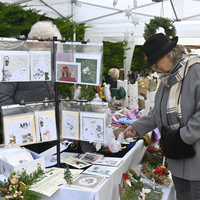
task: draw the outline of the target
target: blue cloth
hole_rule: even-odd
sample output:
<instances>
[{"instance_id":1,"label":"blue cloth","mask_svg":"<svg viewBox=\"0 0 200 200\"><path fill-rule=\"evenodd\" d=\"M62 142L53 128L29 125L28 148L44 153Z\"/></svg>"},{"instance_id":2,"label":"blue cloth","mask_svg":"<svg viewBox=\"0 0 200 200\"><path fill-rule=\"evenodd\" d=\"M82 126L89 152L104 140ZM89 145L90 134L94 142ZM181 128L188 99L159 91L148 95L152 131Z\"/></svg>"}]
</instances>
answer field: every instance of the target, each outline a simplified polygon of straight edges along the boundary
<instances>
[{"instance_id":1,"label":"blue cloth","mask_svg":"<svg viewBox=\"0 0 200 200\"><path fill-rule=\"evenodd\" d=\"M128 124L128 125L132 124L135 120L132 120L125 117L126 118L121 118L117 120L118 123L123 124Z\"/></svg>"}]
</instances>

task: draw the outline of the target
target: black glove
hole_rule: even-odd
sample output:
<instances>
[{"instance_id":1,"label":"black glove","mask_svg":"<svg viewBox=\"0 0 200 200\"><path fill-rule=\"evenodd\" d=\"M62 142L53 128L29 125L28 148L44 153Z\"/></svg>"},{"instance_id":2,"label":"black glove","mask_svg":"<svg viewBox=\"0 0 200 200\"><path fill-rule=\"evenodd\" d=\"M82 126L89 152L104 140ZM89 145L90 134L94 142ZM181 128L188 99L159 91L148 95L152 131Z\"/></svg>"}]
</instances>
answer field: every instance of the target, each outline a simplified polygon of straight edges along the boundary
<instances>
[{"instance_id":1,"label":"black glove","mask_svg":"<svg viewBox=\"0 0 200 200\"><path fill-rule=\"evenodd\" d=\"M163 151L164 156L168 158L175 159L183 159L192 157L195 155L195 151L192 145L189 145L187 144L181 139L180 134L180 127L178 130L172 131L163 126L162 125L161 131L161 135L160 144Z\"/></svg>"}]
</instances>

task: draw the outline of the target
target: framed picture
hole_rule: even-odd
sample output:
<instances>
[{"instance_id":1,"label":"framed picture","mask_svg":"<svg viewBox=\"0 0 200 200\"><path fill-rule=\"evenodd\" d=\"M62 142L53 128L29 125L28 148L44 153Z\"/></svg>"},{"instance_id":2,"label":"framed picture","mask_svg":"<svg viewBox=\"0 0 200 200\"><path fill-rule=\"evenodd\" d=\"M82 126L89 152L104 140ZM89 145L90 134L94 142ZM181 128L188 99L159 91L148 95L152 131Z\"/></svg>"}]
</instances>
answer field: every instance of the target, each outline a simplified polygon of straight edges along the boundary
<instances>
[{"instance_id":1,"label":"framed picture","mask_svg":"<svg viewBox=\"0 0 200 200\"><path fill-rule=\"evenodd\" d=\"M100 154L90 153L88 152L84 154L80 159L80 160L90 163L92 163L103 157L104 156Z\"/></svg>"},{"instance_id":2,"label":"framed picture","mask_svg":"<svg viewBox=\"0 0 200 200\"><path fill-rule=\"evenodd\" d=\"M110 176L116 171L117 167L106 166L98 165L93 165L91 166L82 172L85 174L90 174L99 176L103 176L108 177Z\"/></svg>"},{"instance_id":3,"label":"framed picture","mask_svg":"<svg viewBox=\"0 0 200 200\"><path fill-rule=\"evenodd\" d=\"M36 131L37 141L40 142L44 142L54 140L58 139L57 138L57 133L55 119L55 111L53 110L51 111L45 111L35 112L35 117Z\"/></svg>"},{"instance_id":4,"label":"framed picture","mask_svg":"<svg viewBox=\"0 0 200 200\"><path fill-rule=\"evenodd\" d=\"M56 65L56 81L58 82L75 83L79 83L80 81L80 69L81 65L80 63L68 62L57 62Z\"/></svg>"},{"instance_id":5,"label":"framed picture","mask_svg":"<svg viewBox=\"0 0 200 200\"><path fill-rule=\"evenodd\" d=\"M29 162L33 160L34 160L32 156L27 150L23 149L21 150L20 150L16 152L9 153L5 155L7 162L14 166L24 163Z\"/></svg>"},{"instance_id":6,"label":"framed picture","mask_svg":"<svg viewBox=\"0 0 200 200\"><path fill-rule=\"evenodd\" d=\"M49 51L30 51L31 63L31 81L51 81L51 52Z\"/></svg>"},{"instance_id":7,"label":"framed picture","mask_svg":"<svg viewBox=\"0 0 200 200\"><path fill-rule=\"evenodd\" d=\"M98 176L85 174L81 174L81 175L77 177L77 178L73 180L72 185L67 185L71 187L76 187L81 188L93 190L97 188L105 179L107 177L102 176Z\"/></svg>"},{"instance_id":8,"label":"framed picture","mask_svg":"<svg viewBox=\"0 0 200 200\"><path fill-rule=\"evenodd\" d=\"M11 147L20 146L35 143L35 135L34 122L34 118L33 114L24 114L26 115L8 116L3 118L4 130L5 146L6 148Z\"/></svg>"},{"instance_id":9,"label":"framed picture","mask_svg":"<svg viewBox=\"0 0 200 200\"><path fill-rule=\"evenodd\" d=\"M106 119L105 113L101 114L99 113L81 112L80 113L80 140L94 142L99 142L101 143L105 142L105 141Z\"/></svg>"},{"instance_id":10,"label":"framed picture","mask_svg":"<svg viewBox=\"0 0 200 200\"><path fill-rule=\"evenodd\" d=\"M82 64L81 65L81 84L94 85L100 85L101 67L102 54L75 54L74 57L74 62Z\"/></svg>"},{"instance_id":11,"label":"framed picture","mask_svg":"<svg viewBox=\"0 0 200 200\"><path fill-rule=\"evenodd\" d=\"M73 139L79 140L79 112L67 111L62 111L62 138Z\"/></svg>"},{"instance_id":12,"label":"framed picture","mask_svg":"<svg viewBox=\"0 0 200 200\"><path fill-rule=\"evenodd\" d=\"M80 169L86 167L90 166L91 164L76 158L72 157L68 157L64 159L61 159L61 162L65 163L72 166Z\"/></svg>"},{"instance_id":13,"label":"framed picture","mask_svg":"<svg viewBox=\"0 0 200 200\"><path fill-rule=\"evenodd\" d=\"M0 62L1 70L0 77L2 82L15 82L26 81L30 81L29 74L29 52L23 51L0 51Z\"/></svg>"},{"instance_id":14,"label":"framed picture","mask_svg":"<svg viewBox=\"0 0 200 200\"><path fill-rule=\"evenodd\" d=\"M103 157L93 162L93 164L102 165L112 166L117 167L123 160L123 158L113 157Z\"/></svg>"}]
</instances>

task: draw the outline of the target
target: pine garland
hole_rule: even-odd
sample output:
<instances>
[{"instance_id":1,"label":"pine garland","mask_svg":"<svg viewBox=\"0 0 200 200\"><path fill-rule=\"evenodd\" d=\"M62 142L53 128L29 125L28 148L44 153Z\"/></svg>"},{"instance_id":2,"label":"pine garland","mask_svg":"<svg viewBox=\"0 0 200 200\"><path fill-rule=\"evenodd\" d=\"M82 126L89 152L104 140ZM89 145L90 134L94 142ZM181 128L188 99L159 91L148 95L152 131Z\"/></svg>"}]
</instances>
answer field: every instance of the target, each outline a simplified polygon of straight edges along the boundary
<instances>
[{"instance_id":1,"label":"pine garland","mask_svg":"<svg viewBox=\"0 0 200 200\"><path fill-rule=\"evenodd\" d=\"M160 27L164 28L166 36L170 38L176 36L176 30L175 26L174 26L172 21L169 19L161 17L154 17L154 19L151 19L149 24L147 23L145 23L144 33L143 36L146 41L149 37L150 37L156 34L156 30Z\"/></svg>"}]
</instances>

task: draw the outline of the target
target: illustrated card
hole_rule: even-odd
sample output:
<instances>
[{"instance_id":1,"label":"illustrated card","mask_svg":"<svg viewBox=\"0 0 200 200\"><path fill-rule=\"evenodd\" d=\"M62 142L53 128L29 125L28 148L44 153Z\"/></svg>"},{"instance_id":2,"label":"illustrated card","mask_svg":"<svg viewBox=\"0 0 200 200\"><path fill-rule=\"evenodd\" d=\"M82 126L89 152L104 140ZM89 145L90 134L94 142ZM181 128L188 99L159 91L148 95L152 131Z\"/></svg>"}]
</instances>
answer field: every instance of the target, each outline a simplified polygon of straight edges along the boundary
<instances>
[{"instance_id":1,"label":"illustrated card","mask_svg":"<svg viewBox=\"0 0 200 200\"><path fill-rule=\"evenodd\" d=\"M27 150L23 149L24 150L20 150L16 152L9 153L5 155L8 163L9 163L14 166L24 163L29 162L33 160L33 158L29 152Z\"/></svg>"},{"instance_id":2,"label":"illustrated card","mask_svg":"<svg viewBox=\"0 0 200 200\"><path fill-rule=\"evenodd\" d=\"M62 138L73 139L79 140L79 112L66 111L62 111Z\"/></svg>"},{"instance_id":3,"label":"illustrated card","mask_svg":"<svg viewBox=\"0 0 200 200\"><path fill-rule=\"evenodd\" d=\"M74 57L74 62L82 64L81 65L81 84L94 85L98 85L100 84L101 68L101 61L102 55L100 54L96 54L92 55L88 54L75 54Z\"/></svg>"},{"instance_id":4,"label":"illustrated card","mask_svg":"<svg viewBox=\"0 0 200 200\"><path fill-rule=\"evenodd\" d=\"M112 175L116 170L118 168L109 166L95 165L93 165L91 166L84 171L82 172L85 174L90 174L99 176L103 176L108 177Z\"/></svg>"},{"instance_id":5,"label":"illustrated card","mask_svg":"<svg viewBox=\"0 0 200 200\"><path fill-rule=\"evenodd\" d=\"M13 82L26 81L30 81L29 74L29 52L23 51L0 51L0 62L1 70L0 77L2 82Z\"/></svg>"},{"instance_id":6,"label":"illustrated card","mask_svg":"<svg viewBox=\"0 0 200 200\"><path fill-rule=\"evenodd\" d=\"M92 163L98 160L104 156L100 154L90 153L88 152L84 154L80 159L80 160L90 163Z\"/></svg>"},{"instance_id":7,"label":"illustrated card","mask_svg":"<svg viewBox=\"0 0 200 200\"><path fill-rule=\"evenodd\" d=\"M123 158L113 157L103 157L93 162L93 164L104 165L110 166L114 166L117 167L123 160Z\"/></svg>"},{"instance_id":8,"label":"illustrated card","mask_svg":"<svg viewBox=\"0 0 200 200\"><path fill-rule=\"evenodd\" d=\"M45 111L35 112L35 116L36 130L37 141L40 142L44 142L54 140L58 139L57 138L57 133L56 126L55 115L55 111L53 110L51 111Z\"/></svg>"},{"instance_id":9,"label":"illustrated card","mask_svg":"<svg viewBox=\"0 0 200 200\"><path fill-rule=\"evenodd\" d=\"M101 143L105 142L105 137L106 123L106 119L105 114L99 114L87 112L80 112L80 139L84 141L96 142L100 142Z\"/></svg>"},{"instance_id":10,"label":"illustrated card","mask_svg":"<svg viewBox=\"0 0 200 200\"><path fill-rule=\"evenodd\" d=\"M57 62L56 65L56 81L58 82L75 83L79 83L80 81L80 69L81 65L80 63L66 62Z\"/></svg>"},{"instance_id":11,"label":"illustrated card","mask_svg":"<svg viewBox=\"0 0 200 200\"><path fill-rule=\"evenodd\" d=\"M69 158L62 159L61 162L65 163L72 166L80 169L86 167L90 166L91 164L76 158L72 157L67 157Z\"/></svg>"},{"instance_id":12,"label":"illustrated card","mask_svg":"<svg viewBox=\"0 0 200 200\"><path fill-rule=\"evenodd\" d=\"M51 81L51 52L49 51L30 51L31 61L31 80L34 81Z\"/></svg>"},{"instance_id":13,"label":"illustrated card","mask_svg":"<svg viewBox=\"0 0 200 200\"><path fill-rule=\"evenodd\" d=\"M74 180L73 179L72 185L68 185L68 186L73 187L83 188L93 190L97 188L105 179L107 177L102 176L98 176L85 174L82 174L79 176Z\"/></svg>"},{"instance_id":14,"label":"illustrated card","mask_svg":"<svg viewBox=\"0 0 200 200\"><path fill-rule=\"evenodd\" d=\"M4 117L3 119L4 127L5 145L6 148L10 147L19 146L35 143L35 135L34 122L34 118L33 114L28 115L26 114L27 115L23 115Z\"/></svg>"}]
</instances>

